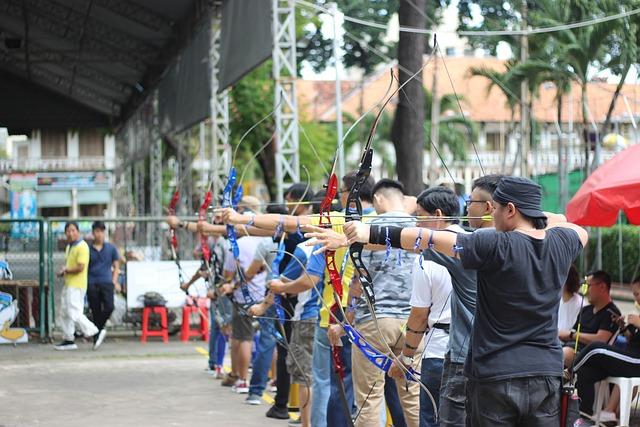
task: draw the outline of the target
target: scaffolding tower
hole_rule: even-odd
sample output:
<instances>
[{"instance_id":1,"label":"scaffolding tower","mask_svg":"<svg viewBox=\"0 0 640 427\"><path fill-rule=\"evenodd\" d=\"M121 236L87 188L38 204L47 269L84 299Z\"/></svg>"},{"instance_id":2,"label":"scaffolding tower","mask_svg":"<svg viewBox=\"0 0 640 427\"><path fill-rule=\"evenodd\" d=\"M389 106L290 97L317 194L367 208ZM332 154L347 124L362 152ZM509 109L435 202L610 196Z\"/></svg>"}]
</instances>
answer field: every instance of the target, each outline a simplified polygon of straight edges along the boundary
<instances>
[{"instance_id":1,"label":"scaffolding tower","mask_svg":"<svg viewBox=\"0 0 640 427\"><path fill-rule=\"evenodd\" d=\"M277 201L282 203L285 185L300 181L299 137L297 101L295 84L297 75L295 16L295 0L272 0L272 7L273 21L272 25L273 41L273 50L272 54L273 66L273 77L275 81L275 96L274 103L275 107L276 151L275 166L276 164Z\"/></svg>"}]
</instances>

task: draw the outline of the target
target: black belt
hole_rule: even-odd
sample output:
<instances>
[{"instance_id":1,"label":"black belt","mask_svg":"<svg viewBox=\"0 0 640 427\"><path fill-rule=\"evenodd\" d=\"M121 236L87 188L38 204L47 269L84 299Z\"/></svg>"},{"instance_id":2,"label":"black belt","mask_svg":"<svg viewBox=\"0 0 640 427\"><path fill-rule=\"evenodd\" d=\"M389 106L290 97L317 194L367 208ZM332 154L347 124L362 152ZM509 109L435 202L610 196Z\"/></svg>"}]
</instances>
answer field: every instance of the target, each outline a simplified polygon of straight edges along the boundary
<instances>
[{"instance_id":1,"label":"black belt","mask_svg":"<svg viewBox=\"0 0 640 427\"><path fill-rule=\"evenodd\" d=\"M444 330L448 335L449 333L450 324L439 323L435 323L432 328Z\"/></svg>"}]
</instances>

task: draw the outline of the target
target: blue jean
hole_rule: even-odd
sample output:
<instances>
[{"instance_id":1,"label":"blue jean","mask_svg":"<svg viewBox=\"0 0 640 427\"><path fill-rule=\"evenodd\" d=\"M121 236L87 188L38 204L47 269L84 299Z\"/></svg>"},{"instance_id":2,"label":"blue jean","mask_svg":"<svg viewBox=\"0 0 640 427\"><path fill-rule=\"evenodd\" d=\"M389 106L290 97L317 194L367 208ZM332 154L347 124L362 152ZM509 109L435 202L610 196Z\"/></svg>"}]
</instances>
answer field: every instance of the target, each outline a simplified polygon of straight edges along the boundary
<instances>
[{"instance_id":1,"label":"blue jean","mask_svg":"<svg viewBox=\"0 0 640 427\"><path fill-rule=\"evenodd\" d=\"M433 397L435 401L436 409L439 405L439 400L444 359L432 358L427 358L422 360L421 375L421 380ZM436 420L434 406L431 400L427 395L425 391L421 389L420 394L420 427L439 427L439 424Z\"/></svg>"},{"instance_id":2,"label":"blue jean","mask_svg":"<svg viewBox=\"0 0 640 427\"><path fill-rule=\"evenodd\" d=\"M216 318L217 314L215 304L212 303L210 307L210 323L209 346L209 357L208 364L210 369L213 369L218 366L222 366L226 348L227 338L222 334L219 323L220 317Z\"/></svg>"},{"instance_id":3,"label":"blue jean","mask_svg":"<svg viewBox=\"0 0 640 427\"><path fill-rule=\"evenodd\" d=\"M339 384L336 375L332 373L331 378L331 394L327 408L327 427L340 427L348 425L345 412L340 394ZM353 385L351 371L352 364L351 359L352 344L346 337L342 337L343 346L342 347L342 358L345 375L343 380L346 398L351 414L355 413ZM333 363L331 369L334 370Z\"/></svg>"},{"instance_id":4,"label":"blue jean","mask_svg":"<svg viewBox=\"0 0 640 427\"><path fill-rule=\"evenodd\" d=\"M331 354L327 334L327 329L317 325L315 330L313 347L312 362L313 391L311 401L311 425L315 427L327 427L327 408L331 392Z\"/></svg>"},{"instance_id":5,"label":"blue jean","mask_svg":"<svg viewBox=\"0 0 640 427\"><path fill-rule=\"evenodd\" d=\"M255 347L256 348L253 360L253 369L250 381L250 386L249 393L255 395L262 396L269 378L268 375L271 365L276 344L276 340L271 332L260 329L259 339ZM265 317L275 317L275 308L271 307L265 314Z\"/></svg>"}]
</instances>

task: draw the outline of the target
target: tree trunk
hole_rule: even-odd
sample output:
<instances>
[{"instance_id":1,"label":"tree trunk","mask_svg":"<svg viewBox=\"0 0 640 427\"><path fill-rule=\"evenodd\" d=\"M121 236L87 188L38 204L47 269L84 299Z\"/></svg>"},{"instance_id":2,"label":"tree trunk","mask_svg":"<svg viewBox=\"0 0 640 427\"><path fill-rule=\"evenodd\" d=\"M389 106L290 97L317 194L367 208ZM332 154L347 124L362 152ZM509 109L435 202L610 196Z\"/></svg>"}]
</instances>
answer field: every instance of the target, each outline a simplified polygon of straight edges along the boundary
<instances>
[{"instance_id":1,"label":"tree trunk","mask_svg":"<svg viewBox=\"0 0 640 427\"><path fill-rule=\"evenodd\" d=\"M583 128L582 130L583 136L584 150L585 162L583 170L584 170L584 174L583 178L586 180L590 173L589 156L590 158L590 151L589 130L588 132L589 124L587 105L588 100L587 97L587 84L586 80L581 83L581 98L582 120L582 124Z\"/></svg>"},{"instance_id":2,"label":"tree trunk","mask_svg":"<svg viewBox=\"0 0 640 427\"><path fill-rule=\"evenodd\" d=\"M257 160L262 173L264 182L268 192L270 200L277 200L277 194L275 178L275 159L277 147L277 142L275 137L272 142L258 155Z\"/></svg>"},{"instance_id":3,"label":"tree trunk","mask_svg":"<svg viewBox=\"0 0 640 427\"><path fill-rule=\"evenodd\" d=\"M606 135L609 131L609 127L611 123L611 118L615 105L625 81L627 75L630 69L631 65L631 60L625 66L621 75L620 80L616 87L615 91L613 95L607 112L605 121L603 126L602 135Z\"/></svg>"},{"instance_id":4,"label":"tree trunk","mask_svg":"<svg viewBox=\"0 0 640 427\"><path fill-rule=\"evenodd\" d=\"M424 188L422 172L424 151L424 99L422 83L422 79L413 78L398 95L398 103L394 118L391 137L396 153L396 170L399 180L404 184L407 194L416 195ZM399 85L404 83L412 76L401 70L407 70L413 74L422 67L426 41L427 37L421 34L401 32L398 45ZM418 9L425 10L426 0L401 0L399 8L399 25L408 27L425 28L426 24L426 18L415 11L410 2Z\"/></svg>"},{"instance_id":5,"label":"tree trunk","mask_svg":"<svg viewBox=\"0 0 640 427\"><path fill-rule=\"evenodd\" d=\"M562 125L562 104L563 96L559 92L556 99L557 103L557 112L558 134L557 148L558 162L558 167L557 171L558 177L558 204L560 212L564 212L565 202L564 191L565 189L566 165L563 161L563 151L564 147Z\"/></svg>"}]
</instances>

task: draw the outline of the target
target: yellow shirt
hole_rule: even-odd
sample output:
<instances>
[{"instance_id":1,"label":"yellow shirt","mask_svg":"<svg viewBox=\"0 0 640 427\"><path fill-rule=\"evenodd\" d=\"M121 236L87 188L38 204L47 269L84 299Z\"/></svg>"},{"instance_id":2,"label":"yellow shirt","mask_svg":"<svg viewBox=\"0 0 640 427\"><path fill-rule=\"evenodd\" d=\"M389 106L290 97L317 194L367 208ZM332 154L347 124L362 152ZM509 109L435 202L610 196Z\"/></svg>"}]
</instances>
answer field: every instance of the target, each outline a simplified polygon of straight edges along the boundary
<instances>
[{"instance_id":1,"label":"yellow shirt","mask_svg":"<svg viewBox=\"0 0 640 427\"><path fill-rule=\"evenodd\" d=\"M66 269L76 268L78 264L83 264L84 268L82 272L74 274L69 273L65 274L65 285L74 288L86 289L88 281L88 271L90 256L89 246L84 240L72 245L67 245L65 252Z\"/></svg>"},{"instance_id":2,"label":"yellow shirt","mask_svg":"<svg viewBox=\"0 0 640 427\"><path fill-rule=\"evenodd\" d=\"M349 303L348 298L350 283L354 275L355 269L353 264L348 254L348 248L340 248L335 251L335 261L336 267L341 274L343 289L342 306L347 307ZM324 328L328 327L330 317L327 308L332 306L334 302L333 288L331 285L331 279L327 268L325 268L323 293L322 297L324 302L320 308L320 327ZM343 226L345 223L345 216L344 212L332 212L330 214L332 229L338 233L343 233ZM320 216L312 216L311 221L312 225L318 226L320 221ZM365 217L370 217L376 213L365 215Z\"/></svg>"}]
</instances>

